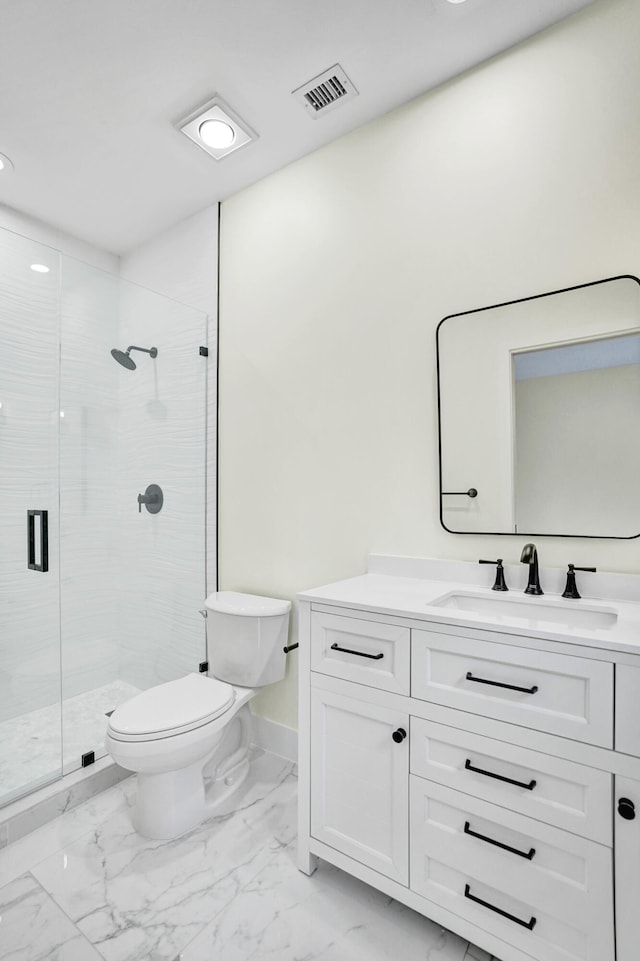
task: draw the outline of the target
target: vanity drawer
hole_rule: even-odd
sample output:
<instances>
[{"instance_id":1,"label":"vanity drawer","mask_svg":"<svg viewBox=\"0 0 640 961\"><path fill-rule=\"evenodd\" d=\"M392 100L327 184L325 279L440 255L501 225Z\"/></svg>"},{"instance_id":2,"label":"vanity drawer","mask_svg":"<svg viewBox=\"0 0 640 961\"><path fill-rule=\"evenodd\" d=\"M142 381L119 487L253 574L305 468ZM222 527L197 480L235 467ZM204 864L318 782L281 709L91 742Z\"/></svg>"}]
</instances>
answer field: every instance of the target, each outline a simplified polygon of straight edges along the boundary
<instances>
[{"instance_id":1,"label":"vanity drawer","mask_svg":"<svg viewBox=\"0 0 640 961\"><path fill-rule=\"evenodd\" d=\"M311 620L311 670L394 693L409 694L410 684L410 632L408 628L364 619L321 612L313 612Z\"/></svg>"},{"instance_id":2,"label":"vanity drawer","mask_svg":"<svg viewBox=\"0 0 640 961\"><path fill-rule=\"evenodd\" d=\"M542 961L614 961L613 908L611 892L612 853L610 849L427 781L412 776L410 817L411 857L410 887L417 893L466 918Z\"/></svg>"},{"instance_id":3,"label":"vanity drawer","mask_svg":"<svg viewBox=\"0 0 640 961\"><path fill-rule=\"evenodd\" d=\"M624 664L617 664L615 676L616 702L615 721L615 750L640 758L640 713L637 708L640 701L640 667Z\"/></svg>"},{"instance_id":4,"label":"vanity drawer","mask_svg":"<svg viewBox=\"0 0 640 961\"><path fill-rule=\"evenodd\" d=\"M412 695L417 698L608 748L613 746L613 665L605 662L546 652L437 632L414 630L412 634Z\"/></svg>"},{"instance_id":5,"label":"vanity drawer","mask_svg":"<svg viewBox=\"0 0 640 961\"><path fill-rule=\"evenodd\" d=\"M612 845L611 774L581 764L466 731L411 717L410 769L412 773L493 803L512 811L607 845Z\"/></svg>"}]
</instances>

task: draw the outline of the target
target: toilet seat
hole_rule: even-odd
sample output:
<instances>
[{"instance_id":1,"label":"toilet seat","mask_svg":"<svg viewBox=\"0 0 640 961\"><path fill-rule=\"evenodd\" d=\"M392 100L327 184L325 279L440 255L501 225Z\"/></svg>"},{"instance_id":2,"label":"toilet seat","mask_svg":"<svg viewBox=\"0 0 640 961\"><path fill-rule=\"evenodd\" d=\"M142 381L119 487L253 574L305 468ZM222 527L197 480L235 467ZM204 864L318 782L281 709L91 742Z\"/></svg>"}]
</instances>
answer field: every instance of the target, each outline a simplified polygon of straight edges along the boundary
<instances>
[{"instance_id":1,"label":"toilet seat","mask_svg":"<svg viewBox=\"0 0 640 961\"><path fill-rule=\"evenodd\" d=\"M182 678L159 685L137 695L115 710L109 721L109 736L118 741L150 741L164 739L194 730L207 724L224 714L235 701L235 691L231 685L203 675L193 673Z\"/></svg>"}]
</instances>

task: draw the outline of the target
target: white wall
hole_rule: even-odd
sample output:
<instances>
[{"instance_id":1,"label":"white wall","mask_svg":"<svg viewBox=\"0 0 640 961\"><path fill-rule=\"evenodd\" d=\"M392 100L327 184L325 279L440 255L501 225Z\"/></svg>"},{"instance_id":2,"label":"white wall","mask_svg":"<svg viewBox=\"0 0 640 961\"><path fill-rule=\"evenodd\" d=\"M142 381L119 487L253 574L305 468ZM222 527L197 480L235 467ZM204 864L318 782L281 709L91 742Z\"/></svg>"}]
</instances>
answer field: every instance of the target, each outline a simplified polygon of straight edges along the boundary
<instances>
[{"instance_id":1,"label":"white wall","mask_svg":"<svg viewBox=\"0 0 640 961\"><path fill-rule=\"evenodd\" d=\"M256 184L223 204L221 221L220 586L292 598L299 589L362 572L368 551L466 559L493 555L518 560L523 539L448 534L439 525L435 356L435 327L448 314L624 273L640 273L640 184L637 161L640 151L640 5L634 0L605 0L506 54ZM639 570L639 542L541 538L538 543L542 566L573 562L615 571ZM295 727L295 654L285 681L261 695L257 709L272 719Z\"/></svg>"}]
</instances>

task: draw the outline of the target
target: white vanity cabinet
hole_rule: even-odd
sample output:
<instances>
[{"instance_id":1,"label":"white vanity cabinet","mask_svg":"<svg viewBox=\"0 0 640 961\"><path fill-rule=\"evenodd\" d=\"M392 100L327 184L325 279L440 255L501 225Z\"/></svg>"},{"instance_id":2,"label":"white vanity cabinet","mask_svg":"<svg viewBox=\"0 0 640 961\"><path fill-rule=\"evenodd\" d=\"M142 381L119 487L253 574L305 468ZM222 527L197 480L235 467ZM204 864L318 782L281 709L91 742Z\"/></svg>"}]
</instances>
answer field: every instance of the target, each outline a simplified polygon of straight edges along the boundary
<instances>
[{"instance_id":1,"label":"white vanity cabinet","mask_svg":"<svg viewBox=\"0 0 640 961\"><path fill-rule=\"evenodd\" d=\"M311 694L311 724L313 743L311 762L311 780L314 787L311 809L311 833L319 840L404 885L408 884L408 738L409 719L407 714L313 687Z\"/></svg>"},{"instance_id":2,"label":"white vanity cabinet","mask_svg":"<svg viewBox=\"0 0 640 961\"><path fill-rule=\"evenodd\" d=\"M637 961L640 956L640 759L617 751L614 738L619 736L625 751L640 753L614 722L616 656L605 651L473 627L468 628L395 612L391 614L303 598L300 602L300 784L299 867L310 874L318 856L344 869L506 961ZM640 676L628 655L620 660L622 710L640 713ZM637 820L626 806L627 820L616 812L621 796L638 809Z\"/></svg>"}]
</instances>

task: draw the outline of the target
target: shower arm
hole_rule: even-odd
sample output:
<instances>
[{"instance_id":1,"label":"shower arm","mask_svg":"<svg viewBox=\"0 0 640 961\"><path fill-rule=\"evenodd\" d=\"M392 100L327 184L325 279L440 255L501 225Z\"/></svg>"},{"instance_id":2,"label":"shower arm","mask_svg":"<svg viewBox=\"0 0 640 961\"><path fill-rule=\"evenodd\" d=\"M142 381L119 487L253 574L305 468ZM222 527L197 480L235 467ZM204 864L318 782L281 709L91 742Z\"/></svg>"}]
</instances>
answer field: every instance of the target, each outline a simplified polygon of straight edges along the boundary
<instances>
[{"instance_id":1,"label":"shower arm","mask_svg":"<svg viewBox=\"0 0 640 961\"><path fill-rule=\"evenodd\" d=\"M153 347L150 349L143 348L133 345L128 347L126 353L129 354L133 350L147 353L151 355L151 357L155 357L157 354L157 348Z\"/></svg>"}]
</instances>

